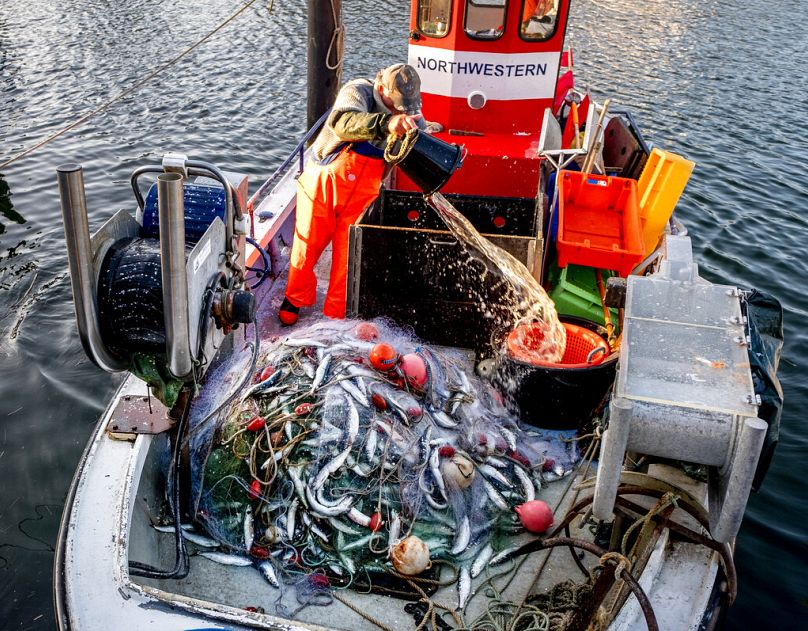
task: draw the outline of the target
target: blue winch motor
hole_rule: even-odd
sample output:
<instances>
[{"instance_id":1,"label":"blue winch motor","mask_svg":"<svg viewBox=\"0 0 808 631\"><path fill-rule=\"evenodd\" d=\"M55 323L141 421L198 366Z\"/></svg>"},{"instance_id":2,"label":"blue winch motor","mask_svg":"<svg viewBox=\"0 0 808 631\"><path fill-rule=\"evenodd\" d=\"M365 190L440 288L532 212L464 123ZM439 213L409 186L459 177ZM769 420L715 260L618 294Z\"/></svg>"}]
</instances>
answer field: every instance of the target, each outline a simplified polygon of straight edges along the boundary
<instances>
[{"instance_id":1,"label":"blue winch motor","mask_svg":"<svg viewBox=\"0 0 808 631\"><path fill-rule=\"evenodd\" d=\"M186 243L195 244L203 235L216 216L225 221L225 210L226 198L224 189L220 186L186 182L183 187L184 194L185 234ZM158 206L157 187L156 182L150 188L145 199L141 236L148 238L159 238Z\"/></svg>"}]
</instances>

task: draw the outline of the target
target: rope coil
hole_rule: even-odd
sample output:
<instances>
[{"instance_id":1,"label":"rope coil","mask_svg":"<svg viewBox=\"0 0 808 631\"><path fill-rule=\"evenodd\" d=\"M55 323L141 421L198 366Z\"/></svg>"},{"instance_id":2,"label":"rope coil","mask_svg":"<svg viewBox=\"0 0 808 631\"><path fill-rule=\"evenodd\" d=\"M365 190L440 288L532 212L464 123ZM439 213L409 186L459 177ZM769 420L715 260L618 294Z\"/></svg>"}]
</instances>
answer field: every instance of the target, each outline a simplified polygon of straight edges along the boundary
<instances>
[{"instance_id":1,"label":"rope coil","mask_svg":"<svg viewBox=\"0 0 808 631\"><path fill-rule=\"evenodd\" d=\"M396 164L404 160L409 154L413 148L418 138L419 129L409 129L401 139L393 134L388 135L387 143L384 152L384 160L390 164ZM395 149L396 144L400 139L400 144L397 152Z\"/></svg>"}]
</instances>

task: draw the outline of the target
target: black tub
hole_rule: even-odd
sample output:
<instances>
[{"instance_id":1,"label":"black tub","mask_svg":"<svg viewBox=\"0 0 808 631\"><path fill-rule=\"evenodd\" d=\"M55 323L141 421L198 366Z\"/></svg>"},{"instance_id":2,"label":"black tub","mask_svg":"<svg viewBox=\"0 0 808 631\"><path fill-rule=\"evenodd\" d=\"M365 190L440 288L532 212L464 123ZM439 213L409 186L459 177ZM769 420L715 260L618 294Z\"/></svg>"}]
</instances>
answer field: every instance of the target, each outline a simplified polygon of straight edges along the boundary
<instances>
[{"instance_id":1,"label":"black tub","mask_svg":"<svg viewBox=\"0 0 808 631\"><path fill-rule=\"evenodd\" d=\"M503 355L497 368L495 383L504 392L508 391L522 421L545 429L580 429L600 410L608 395L615 378L618 355L616 351L596 365L582 367L538 366ZM584 319L571 316L560 316L562 322L579 326L594 332L606 340L606 330L603 326Z\"/></svg>"}]
</instances>

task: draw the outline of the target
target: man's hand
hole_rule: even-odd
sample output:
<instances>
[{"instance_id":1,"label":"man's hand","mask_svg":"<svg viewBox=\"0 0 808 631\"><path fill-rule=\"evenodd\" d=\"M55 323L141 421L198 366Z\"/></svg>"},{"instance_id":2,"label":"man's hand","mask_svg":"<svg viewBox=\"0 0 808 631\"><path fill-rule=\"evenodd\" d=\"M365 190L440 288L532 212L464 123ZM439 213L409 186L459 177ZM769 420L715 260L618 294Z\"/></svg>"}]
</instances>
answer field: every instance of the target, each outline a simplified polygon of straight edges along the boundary
<instances>
[{"instance_id":1,"label":"man's hand","mask_svg":"<svg viewBox=\"0 0 808 631\"><path fill-rule=\"evenodd\" d=\"M422 118L421 114L416 115L396 114L391 117L388 122L388 132L398 137L405 135L408 130L418 128L417 121Z\"/></svg>"}]
</instances>

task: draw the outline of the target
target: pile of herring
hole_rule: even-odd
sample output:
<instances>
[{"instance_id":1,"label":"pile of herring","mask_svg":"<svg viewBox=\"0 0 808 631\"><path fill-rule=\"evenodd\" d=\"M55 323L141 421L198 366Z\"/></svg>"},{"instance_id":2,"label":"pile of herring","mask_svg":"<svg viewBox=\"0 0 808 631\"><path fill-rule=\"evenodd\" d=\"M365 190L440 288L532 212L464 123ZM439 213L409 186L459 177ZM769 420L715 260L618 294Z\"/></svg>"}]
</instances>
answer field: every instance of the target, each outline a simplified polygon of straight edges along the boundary
<instances>
[{"instance_id":1,"label":"pile of herring","mask_svg":"<svg viewBox=\"0 0 808 631\"><path fill-rule=\"evenodd\" d=\"M317 571L348 585L365 572L382 572L408 576L421 574L440 558L459 567L460 608L469 594L468 583L507 548L513 535L529 530L542 530L550 524L534 500L544 484L568 473L576 457L575 449L518 423L494 388L473 375L469 359L457 351L429 349L412 336L383 321L326 320L279 339L261 353L253 383L243 389L212 436L196 515L212 537L235 553L256 562L271 584L290 582L293 576Z\"/></svg>"}]
</instances>

